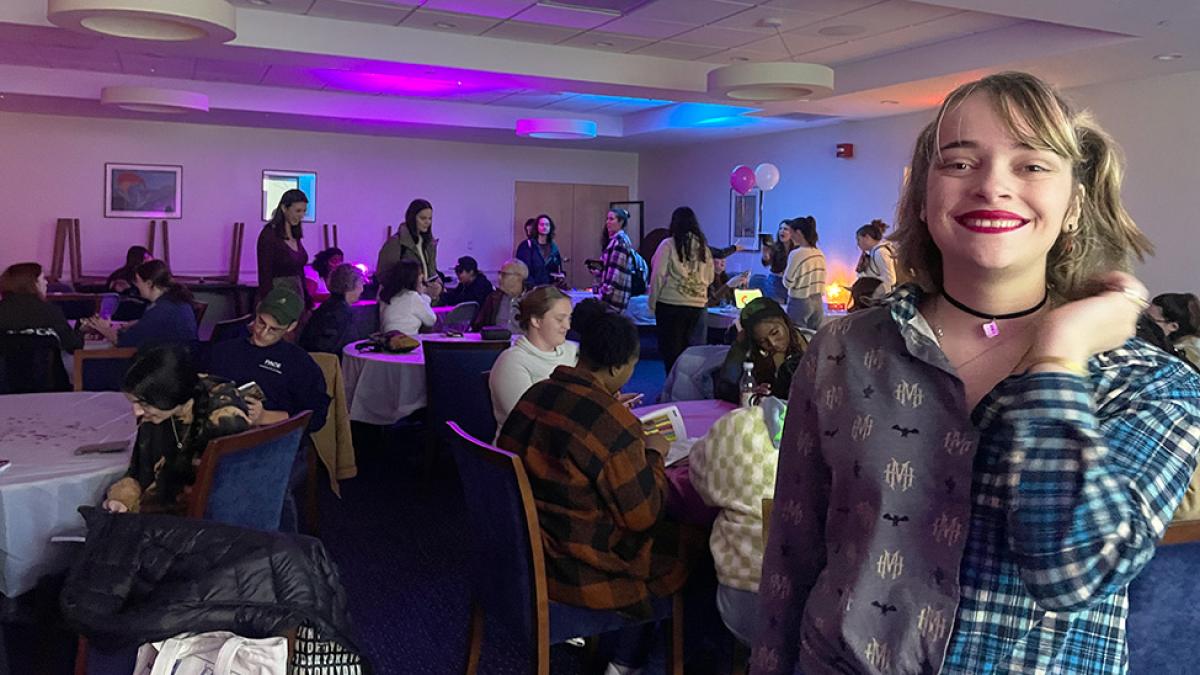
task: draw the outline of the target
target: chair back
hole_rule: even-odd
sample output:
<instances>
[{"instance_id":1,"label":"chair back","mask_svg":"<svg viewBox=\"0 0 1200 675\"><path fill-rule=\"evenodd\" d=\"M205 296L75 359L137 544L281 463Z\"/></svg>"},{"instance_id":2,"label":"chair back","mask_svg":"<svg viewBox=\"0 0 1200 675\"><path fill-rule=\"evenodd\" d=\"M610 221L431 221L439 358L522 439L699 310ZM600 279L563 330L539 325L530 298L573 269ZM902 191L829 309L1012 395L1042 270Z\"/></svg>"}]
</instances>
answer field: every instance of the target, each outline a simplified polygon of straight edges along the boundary
<instances>
[{"instance_id":1,"label":"chair back","mask_svg":"<svg viewBox=\"0 0 1200 675\"><path fill-rule=\"evenodd\" d=\"M535 500L521 459L516 455L494 447L473 437L453 422L448 422L451 445L466 503L472 553L470 566L473 598L495 625L506 625L514 638L534 640L541 631L541 644L548 641L549 604L545 578L545 564ZM531 645L521 645L523 653Z\"/></svg>"},{"instance_id":2,"label":"chair back","mask_svg":"<svg viewBox=\"0 0 1200 675\"><path fill-rule=\"evenodd\" d=\"M137 352L137 348L109 348L92 350L79 349L74 352L74 391L121 391L125 375Z\"/></svg>"},{"instance_id":3,"label":"chair back","mask_svg":"<svg viewBox=\"0 0 1200 675\"><path fill-rule=\"evenodd\" d=\"M210 338L210 344L216 344L230 339L243 338L248 338L250 335L249 323L253 320L253 314L248 314L235 318L215 323Z\"/></svg>"},{"instance_id":4,"label":"chair back","mask_svg":"<svg viewBox=\"0 0 1200 675\"><path fill-rule=\"evenodd\" d=\"M135 321L141 318L148 306L147 302L139 298L123 297L119 301L111 317L113 321Z\"/></svg>"},{"instance_id":5,"label":"chair back","mask_svg":"<svg viewBox=\"0 0 1200 675\"><path fill-rule=\"evenodd\" d=\"M76 320L99 315L103 298L102 294L62 293L47 293L45 300L61 308L67 320Z\"/></svg>"},{"instance_id":6,"label":"chair back","mask_svg":"<svg viewBox=\"0 0 1200 675\"><path fill-rule=\"evenodd\" d=\"M479 303L472 301L467 301L455 305L446 315L442 321L446 329L464 332L468 329L471 323L475 318L479 310Z\"/></svg>"},{"instance_id":7,"label":"chair back","mask_svg":"<svg viewBox=\"0 0 1200 675\"><path fill-rule=\"evenodd\" d=\"M424 354L427 396L427 422L437 435L442 435L445 430L444 423L452 418L462 428L477 438L492 438L495 433L495 423L488 388L480 384L479 373L492 367L501 352L511 346L507 340L493 341L449 342L427 340L421 345Z\"/></svg>"},{"instance_id":8,"label":"chair back","mask_svg":"<svg viewBox=\"0 0 1200 675\"><path fill-rule=\"evenodd\" d=\"M208 303L194 300L191 303L193 309L197 328L201 325L204 316L208 307Z\"/></svg>"},{"instance_id":9,"label":"chair back","mask_svg":"<svg viewBox=\"0 0 1200 675\"><path fill-rule=\"evenodd\" d=\"M1180 657L1195 652L1195 607L1200 598L1195 581L1195 571L1200 563L1200 542L1193 531L1184 537L1170 535L1179 524L1171 524L1164 540L1173 539L1178 543L1166 544L1160 543L1154 556L1128 587L1127 641L1129 648L1129 673L1161 673L1192 672L1188 667L1181 668Z\"/></svg>"},{"instance_id":10,"label":"chair back","mask_svg":"<svg viewBox=\"0 0 1200 675\"><path fill-rule=\"evenodd\" d=\"M70 391L70 382L63 362L57 337L52 335L20 334L0 334L0 394L14 394Z\"/></svg>"},{"instance_id":11,"label":"chair back","mask_svg":"<svg viewBox=\"0 0 1200 675\"><path fill-rule=\"evenodd\" d=\"M278 530L293 463L299 451L311 413L306 411L282 422L210 441L203 454L188 506L187 517L200 518L243 527L265 530Z\"/></svg>"}]
</instances>

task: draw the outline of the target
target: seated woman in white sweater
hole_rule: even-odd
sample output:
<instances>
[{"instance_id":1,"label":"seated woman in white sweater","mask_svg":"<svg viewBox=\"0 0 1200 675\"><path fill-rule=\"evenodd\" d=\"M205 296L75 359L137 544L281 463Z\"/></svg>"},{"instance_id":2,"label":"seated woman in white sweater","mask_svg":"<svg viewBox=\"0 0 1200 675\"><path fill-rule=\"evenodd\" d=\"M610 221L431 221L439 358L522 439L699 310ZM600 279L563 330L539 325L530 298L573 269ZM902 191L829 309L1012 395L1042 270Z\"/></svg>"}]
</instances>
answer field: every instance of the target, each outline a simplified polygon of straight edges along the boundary
<instances>
[{"instance_id":1,"label":"seated woman in white sweater","mask_svg":"<svg viewBox=\"0 0 1200 675\"><path fill-rule=\"evenodd\" d=\"M490 370L489 385L497 427L502 427L509 414L526 391L534 384L546 379L559 365L576 366L578 345L565 339L571 324L572 307L569 297L553 286L537 286L525 294L519 302L517 320L525 335L501 354Z\"/></svg>"},{"instance_id":2,"label":"seated woman in white sweater","mask_svg":"<svg viewBox=\"0 0 1200 675\"><path fill-rule=\"evenodd\" d=\"M425 286L419 263L412 260L403 260L388 270L384 276L379 297L380 331L398 330L410 335L416 335L422 327L431 328L436 324L436 317L432 309L430 297L425 294Z\"/></svg>"}]
</instances>

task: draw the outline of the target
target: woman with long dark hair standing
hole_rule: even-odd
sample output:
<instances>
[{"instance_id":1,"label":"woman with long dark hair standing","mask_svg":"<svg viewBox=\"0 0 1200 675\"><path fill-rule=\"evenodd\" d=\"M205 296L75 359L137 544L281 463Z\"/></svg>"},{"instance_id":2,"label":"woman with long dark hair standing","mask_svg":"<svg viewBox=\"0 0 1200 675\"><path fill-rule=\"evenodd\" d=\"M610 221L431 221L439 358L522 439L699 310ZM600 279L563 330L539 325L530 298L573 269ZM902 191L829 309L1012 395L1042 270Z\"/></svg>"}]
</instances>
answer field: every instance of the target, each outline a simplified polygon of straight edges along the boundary
<instances>
[{"instance_id":1,"label":"woman with long dark hair standing","mask_svg":"<svg viewBox=\"0 0 1200 675\"><path fill-rule=\"evenodd\" d=\"M762 264L768 268L767 280L763 291L765 296L774 300L782 306L786 306L788 299L788 292L783 283L783 276L787 266L789 254L796 246L795 240L799 235L794 232L792 219L787 219L780 222L776 240L771 246L762 248Z\"/></svg>"},{"instance_id":2,"label":"woman with long dark hair standing","mask_svg":"<svg viewBox=\"0 0 1200 675\"><path fill-rule=\"evenodd\" d=\"M434 300L440 297L443 287L437 266L437 240L432 232L433 210L431 203L423 199L414 199L406 210L404 223L395 236L389 239L380 251L375 271L376 279L382 284L389 271L402 260L408 259L417 262L420 268L421 280L425 286L425 292Z\"/></svg>"},{"instance_id":3,"label":"woman with long dark hair standing","mask_svg":"<svg viewBox=\"0 0 1200 675\"><path fill-rule=\"evenodd\" d=\"M308 209L308 198L302 190L291 189L284 192L271 218L261 231L257 243L258 285L257 297L260 301L277 282L288 285L301 297L308 301L307 291L304 282L304 268L308 261L308 255L302 243L302 221Z\"/></svg>"},{"instance_id":4,"label":"woman with long dark hair standing","mask_svg":"<svg viewBox=\"0 0 1200 675\"><path fill-rule=\"evenodd\" d=\"M515 257L525 263L529 270L528 286L555 284L562 280L562 270L563 262L560 251L554 240L556 226L549 214L540 214L535 221L534 235L523 242L518 246Z\"/></svg>"},{"instance_id":5,"label":"woman with long dark hair standing","mask_svg":"<svg viewBox=\"0 0 1200 675\"><path fill-rule=\"evenodd\" d=\"M694 212L690 207L682 206L674 210L669 227L670 236L661 242L652 259L649 307L656 317L656 330L660 355L663 359L665 370L669 373L679 355L687 348L689 337L706 311L708 286L712 280L713 273L707 241Z\"/></svg>"},{"instance_id":6,"label":"woman with long dark hair standing","mask_svg":"<svg viewBox=\"0 0 1200 675\"><path fill-rule=\"evenodd\" d=\"M796 326L815 331L820 327L824 317L823 295L826 278L826 263L824 254L817 246L818 237L815 218L811 216L797 218L793 222L793 239L798 244L789 254L784 277L784 284L788 291L787 313Z\"/></svg>"}]
</instances>

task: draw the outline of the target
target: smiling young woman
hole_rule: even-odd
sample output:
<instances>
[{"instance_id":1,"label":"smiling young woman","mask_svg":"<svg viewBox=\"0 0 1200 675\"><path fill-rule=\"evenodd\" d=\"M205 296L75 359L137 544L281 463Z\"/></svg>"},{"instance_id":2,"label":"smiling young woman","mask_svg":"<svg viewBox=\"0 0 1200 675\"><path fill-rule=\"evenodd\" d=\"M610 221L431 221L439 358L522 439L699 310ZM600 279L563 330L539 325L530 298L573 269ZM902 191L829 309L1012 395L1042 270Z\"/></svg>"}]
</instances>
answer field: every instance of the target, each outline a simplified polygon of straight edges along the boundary
<instances>
[{"instance_id":1,"label":"smiling young woman","mask_svg":"<svg viewBox=\"0 0 1200 675\"><path fill-rule=\"evenodd\" d=\"M1132 337L1147 291L1127 270L1151 247L1120 204L1121 160L1110 137L1045 83L1026 73L1001 73L960 87L948 96L935 120L919 135L895 233L902 268L916 270L920 284L900 287L885 306L864 310L823 329L813 340L794 377L778 467L774 513L763 567L759 629L753 659L755 674L826 673L1126 672L1126 587L1151 557L1192 475L1200 442L1200 379L1179 361Z\"/></svg>"}]
</instances>

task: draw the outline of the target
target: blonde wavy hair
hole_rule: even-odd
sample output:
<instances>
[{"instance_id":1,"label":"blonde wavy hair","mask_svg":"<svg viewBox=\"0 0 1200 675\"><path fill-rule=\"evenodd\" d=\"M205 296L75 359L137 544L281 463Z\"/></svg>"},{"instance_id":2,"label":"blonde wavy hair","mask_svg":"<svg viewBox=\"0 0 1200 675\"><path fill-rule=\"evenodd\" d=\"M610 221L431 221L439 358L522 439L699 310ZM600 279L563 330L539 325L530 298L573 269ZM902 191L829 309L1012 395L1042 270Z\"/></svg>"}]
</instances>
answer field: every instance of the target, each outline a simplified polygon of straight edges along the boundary
<instances>
[{"instance_id":1,"label":"blonde wavy hair","mask_svg":"<svg viewBox=\"0 0 1200 675\"><path fill-rule=\"evenodd\" d=\"M935 119L921 131L914 148L910 171L898 207L895 231L889 238L897 244L899 267L930 292L942 290L942 257L922 216L925 206L928 172L939 151L939 128L944 117L975 93L987 94L995 112L1015 139L1036 149L1050 151L1070 161L1076 186L1084 188L1076 225L1070 232L1065 226L1047 257L1047 281L1052 299L1059 303L1089 295L1088 280L1100 273L1114 270L1129 271L1135 258L1140 261L1154 249L1121 204L1120 189L1123 178L1123 158L1117 145L1086 111L1077 111L1050 85L1029 73L1003 72L960 86L946 97Z\"/></svg>"}]
</instances>

